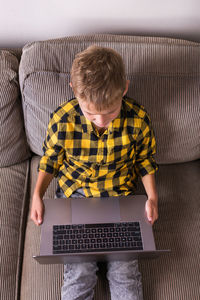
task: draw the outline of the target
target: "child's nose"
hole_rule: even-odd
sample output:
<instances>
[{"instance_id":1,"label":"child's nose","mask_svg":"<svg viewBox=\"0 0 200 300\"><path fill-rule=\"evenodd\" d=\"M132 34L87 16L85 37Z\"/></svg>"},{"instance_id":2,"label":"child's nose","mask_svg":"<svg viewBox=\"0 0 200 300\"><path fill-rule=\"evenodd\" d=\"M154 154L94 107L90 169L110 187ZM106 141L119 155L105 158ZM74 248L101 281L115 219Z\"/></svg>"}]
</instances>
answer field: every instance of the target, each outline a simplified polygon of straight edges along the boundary
<instances>
[{"instance_id":1,"label":"child's nose","mask_svg":"<svg viewBox=\"0 0 200 300\"><path fill-rule=\"evenodd\" d=\"M100 116L96 116L96 122L100 125L105 125L107 121L106 117L102 115L98 115Z\"/></svg>"}]
</instances>

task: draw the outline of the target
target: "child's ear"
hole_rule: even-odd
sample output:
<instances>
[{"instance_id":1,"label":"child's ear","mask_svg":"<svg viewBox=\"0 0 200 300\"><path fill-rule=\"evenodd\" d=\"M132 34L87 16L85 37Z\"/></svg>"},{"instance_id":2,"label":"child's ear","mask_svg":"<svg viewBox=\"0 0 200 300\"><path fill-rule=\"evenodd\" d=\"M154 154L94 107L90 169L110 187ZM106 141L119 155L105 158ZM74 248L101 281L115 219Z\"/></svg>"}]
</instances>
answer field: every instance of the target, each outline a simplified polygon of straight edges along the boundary
<instances>
[{"instance_id":1,"label":"child's ear","mask_svg":"<svg viewBox=\"0 0 200 300\"><path fill-rule=\"evenodd\" d=\"M72 89L72 83L70 82L69 84Z\"/></svg>"},{"instance_id":2,"label":"child's ear","mask_svg":"<svg viewBox=\"0 0 200 300\"><path fill-rule=\"evenodd\" d=\"M125 96L128 90L129 84L130 84L130 80L126 80L126 86L124 91L123 96Z\"/></svg>"}]
</instances>

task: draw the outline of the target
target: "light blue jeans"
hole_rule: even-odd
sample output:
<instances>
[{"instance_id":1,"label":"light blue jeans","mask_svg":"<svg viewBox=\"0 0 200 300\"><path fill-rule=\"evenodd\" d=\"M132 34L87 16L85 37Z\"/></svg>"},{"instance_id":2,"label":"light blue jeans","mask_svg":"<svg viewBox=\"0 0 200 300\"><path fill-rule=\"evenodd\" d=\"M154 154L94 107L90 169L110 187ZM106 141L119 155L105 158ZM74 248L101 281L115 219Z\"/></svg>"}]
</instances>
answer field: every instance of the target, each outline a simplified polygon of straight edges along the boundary
<instances>
[{"instance_id":1,"label":"light blue jeans","mask_svg":"<svg viewBox=\"0 0 200 300\"><path fill-rule=\"evenodd\" d=\"M138 268L138 260L133 260L131 261L116 261L107 263L107 278L109 282L110 289L111 295L111 300L142 300L143 298L142 288L141 275ZM86 262L84 263L73 263L64 265L64 283L62 287L61 296L62 300L92 300L94 296L94 288L96 284L97 278L96 273L98 269L96 262ZM71 197L85 197L83 190L80 189L73 193ZM65 196L62 190L59 187L56 192L56 198L61 198Z\"/></svg>"}]
</instances>

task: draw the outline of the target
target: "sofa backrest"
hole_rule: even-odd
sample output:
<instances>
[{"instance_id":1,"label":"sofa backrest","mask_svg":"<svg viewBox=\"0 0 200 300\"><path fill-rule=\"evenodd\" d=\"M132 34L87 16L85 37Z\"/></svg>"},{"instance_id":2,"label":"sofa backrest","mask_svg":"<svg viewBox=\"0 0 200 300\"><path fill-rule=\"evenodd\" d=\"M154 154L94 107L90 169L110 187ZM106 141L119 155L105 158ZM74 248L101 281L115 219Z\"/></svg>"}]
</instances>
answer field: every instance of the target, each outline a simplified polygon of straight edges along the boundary
<instances>
[{"instance_id":1,"label":"sofa backrest","mask_svg":"<svg viewBox=\"0 0 200 300\"><path fill-rule=\"evenodd\" d=\"M22 109L20 92L18 78L18 70L19 66L20 50L15 51L6 49L2 50L1 48L0 53L0 167L5 167L10 166L23 161L30 157L30 154L27 143L24 129L23 114Z\"/></svg>"},{"instance_id":2,"label":"sofa backrest","mask_svg":"<svg viewBox=\"0 0 200 300\"><path fill-rule=\"evenodd\" d=\"M26 133L31 150L37 154L42 156L42 146L50 115L61 103L74 96L69 86L70 78L70 69L75 55L92 44L113 48L122 55L125 64L127 79L131 80L128 95L144 106L151 117L157 141L157 150L156 159L159 164L185 162L200 158L199 140L200 128L199 112L200 106L200 44L176 39L141 37L110 35L92 35L90 36L78 36L32 43L24 47L19 72L25 122Z\"/></svg>"}]
</instances>

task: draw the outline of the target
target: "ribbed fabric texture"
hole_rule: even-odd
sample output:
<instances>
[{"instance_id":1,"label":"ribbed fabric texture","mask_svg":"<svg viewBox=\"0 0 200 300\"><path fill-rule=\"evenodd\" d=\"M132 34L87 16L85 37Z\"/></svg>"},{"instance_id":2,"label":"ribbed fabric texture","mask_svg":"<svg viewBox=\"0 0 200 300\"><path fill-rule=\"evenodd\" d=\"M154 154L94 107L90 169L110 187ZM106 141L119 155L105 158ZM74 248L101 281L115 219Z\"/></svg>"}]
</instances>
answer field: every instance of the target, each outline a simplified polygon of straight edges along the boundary
<instances>
[{"instance_id":1,"label":"ribbed fabric texture","mask_svg":"<svg viewBox=\"0 0 200 300\"><path fill-rule=\"evenodd\" d=\"M28 217L28 221L26 227L26 232L24 250L24 258L23 263L22 274L21 291L20 300L53 300L60 299L60 291L62 280L62 275L63 265L41 265L36 262L31 256L39 254L40 248L40 235L41 227L37 227ZM37 177L37 167L40 159L34 157L31 162L30 183L30 200L32 197ZM49 187L45 196L50 197L54 197L55 192L57 183L55 178L51 183ZM30 207L31 209L31 202Z\"/></svg>"},{"instance_id":2,"label":"ribbed fabric texture","mask_svg":"<svg viewBox=\"0 0 200 300\"><path fill-rule=\"evenodd\" d=\"M196 161L187 163L170 165L162 165L156 178L157 182L159 197L159 219L154 226L156 245L158 249L171 249L171 253L163 255L156 259L150 260L140 260L140 269L142 273L143 280L144 300L157 300L198 299L199 295L199 265L200 261L199 250L199 233L198 229L200 224L199 215L199 203L200 187L199 183L200 165L200 161ZM40 228L36 227L30 219L27 226L23 267L21 291L21 296L20 300L60 300L61 288L63 280L63 265L40 265L31 258L34 255L39 254L40 232ZM106 279L106 265L101 263L100 273L98 275L98 281L95 290L95 300L110 300L110 295L108 283ZM32 161L31 174L31 194L32 194L36 178L37 168L40 157L34 157ZM54 197L56 186L56 181L53 181L47 191L46 197ZM139 193L144 193L140 183Z\"/></svg>"},{"instance_id":3,"label":"ribbed fabric texture","mask_svg":"<svg viewBox=\"0 0 200 300\"><path fill-rule=\"evenodd\" d=\"M24 126L22 109L20 97L20 93L18 79L18 72L19 62L17 57L12 53L8 51L4 50L0 50L0 116L0 167L4 167L16 164L25 160L30 156L26 139L25 132L23 126Z\"/></svg>"},{"instance_id":4,"label":"ribbed fabric texture","mask_svg":"<svg viewBox=\"0 0 200 300\"><path fill-rule=\"evenodd\" d=\"M24 221L25 215L25 207L27 199L27 182L28 178L29 162L27 161L8 168L0 168L0 188L1 194L0 199L0 299L5 300L14 300L18 299L22 259Z\"/></svg>"},{"instance_id":5,"label":"ribbed fabric texture","mask_svg":"<svg viewBox=\"0 0 200 300\"><path fill-rule=\"evenodd\" d=\"M8 48L0 48L0 50L10 51L8 52L12 54L18 58L18 61L20 61L22 53L22 48L12 48L6 47Z\"/></svg>"},{"instance_id":6,"label":"ribbed fabric texture","mask_svg":"<svg viewBox=\"0 0 200 300\"><path fill-rule=\"evenodd\" d=\"M174 300L179 299L183 300L194 299L199 299L200 293L200 241L199 237L200 219L200 207L199 203L200 187L200 160L188 163L160 166L160 171L156 176L159 198L159 218L157 222L154 226L156 245L158 249L171 249L171 254L166 254L155 260L144 260L140 262L140 267L143 277L144 300L158 300L162 299L169 300Z\"/></svg>"},{"instance_id":7,"label":"ribbed fabric texture","mask_svg":"<svg viewBox=\"0 0 200 300\"><path fill-rule=\"evenodd\" d=\"M156 159L158 163L173 163L190 161L200 158L200 92L199 88L200 76L200 44L192 42L165 38L154 38L108 35L94 35L90 36L79 36L32 43L24 47L19 71L27 138L32 151L42 156L42 144L45 136L50 114L64 101L73 97L69 84L70 80L70 69L75 55L92 44L113 48L122 55L125 65L127 77L130 81L129 96L144 105L151 117L157 141L157 150Z\"/></svg>"}]
</instances>

